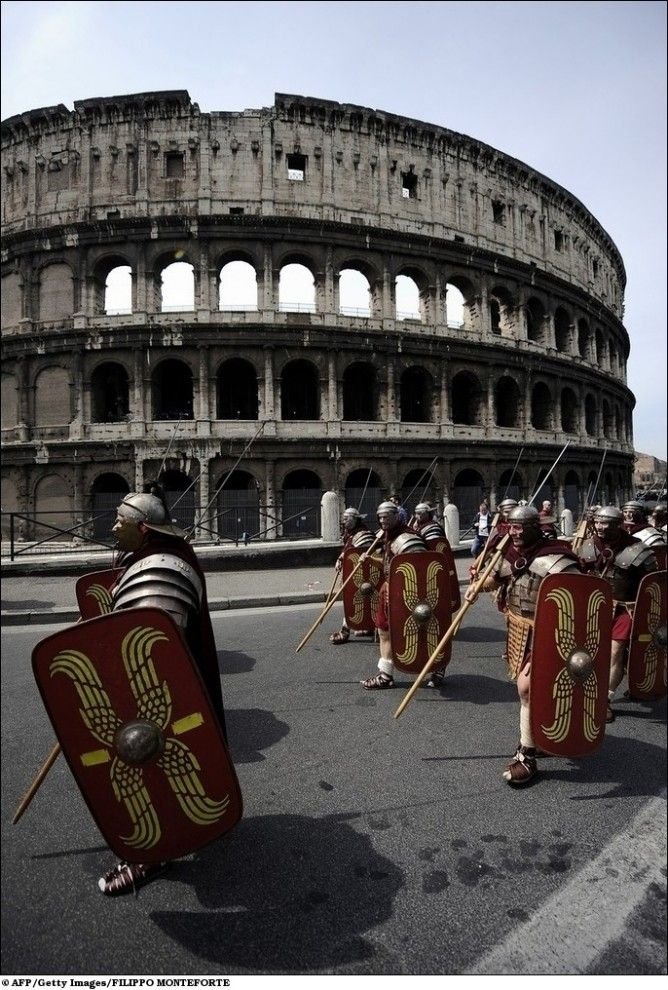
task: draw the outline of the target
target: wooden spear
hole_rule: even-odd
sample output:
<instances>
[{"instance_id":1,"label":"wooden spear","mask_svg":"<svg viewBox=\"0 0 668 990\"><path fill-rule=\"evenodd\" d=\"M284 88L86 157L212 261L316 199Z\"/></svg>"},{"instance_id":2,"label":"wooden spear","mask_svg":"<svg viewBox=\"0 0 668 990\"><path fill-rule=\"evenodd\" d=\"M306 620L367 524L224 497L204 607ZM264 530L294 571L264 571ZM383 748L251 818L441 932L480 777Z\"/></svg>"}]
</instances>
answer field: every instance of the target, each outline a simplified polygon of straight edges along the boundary
<instances>
[{"instance_id":1,"label":"wooden spear","mask_svg":"<svg viewBox=\"0 0 668 990\"><path fill-rule=\"evenodd\" d=\"M353 577L362 564L376 547L382 538L382 532L374 541L365 553L362 554L357 564L348 577L342 584L338 592L325 606L318 618L308 631L294 651L298 653L310 638L329 612L338 599L339 600L344 589Z\"/></svg>"}]
</instances>

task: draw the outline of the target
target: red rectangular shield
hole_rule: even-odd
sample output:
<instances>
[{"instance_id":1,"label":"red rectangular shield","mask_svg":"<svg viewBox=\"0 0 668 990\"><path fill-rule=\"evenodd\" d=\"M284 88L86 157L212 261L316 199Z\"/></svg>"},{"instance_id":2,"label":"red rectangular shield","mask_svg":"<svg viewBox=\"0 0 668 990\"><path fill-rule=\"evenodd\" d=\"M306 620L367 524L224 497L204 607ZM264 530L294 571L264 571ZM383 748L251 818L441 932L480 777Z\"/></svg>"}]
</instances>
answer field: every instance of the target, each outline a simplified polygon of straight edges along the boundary
<instances>
[{"instance_id":1,"label":"red rectangular shield","mask_svg":"<svg viewBox=\"0 0 668 990\"><path fill-rule=\"evenodd\" d=\"M157 608L126 609L76 624L42 640L32 653L33 670L42 698L67 761L93 817L108 845L120 858L132 862L152 863L182 857L227 833L239 820L243 811L240 790L223 736L198 672L178 628L167 613Z\"/></svg>"},{"instance_id":2,"label":"red rectangular shield","mask_svg":"<svg viewBox=\"0 0 668 990\"><path fill-rule=\"evenodd\" d=\"M667 694L666 597L666 570L647 574L641 581L635 603L628 661L628 682L630 697L639 700L658 700Z\"/></svg>"}]
</instances>

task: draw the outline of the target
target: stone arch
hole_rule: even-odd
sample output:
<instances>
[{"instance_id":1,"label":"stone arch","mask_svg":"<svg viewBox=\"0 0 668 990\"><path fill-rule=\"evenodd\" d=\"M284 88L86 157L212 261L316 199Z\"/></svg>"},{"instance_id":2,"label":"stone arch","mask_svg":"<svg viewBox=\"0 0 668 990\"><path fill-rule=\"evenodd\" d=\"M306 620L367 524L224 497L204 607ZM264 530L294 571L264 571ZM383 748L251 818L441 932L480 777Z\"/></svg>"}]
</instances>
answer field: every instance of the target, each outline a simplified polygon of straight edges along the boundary
<instances>
[{"instance_id":1,"label":"stone arch","mask_svg":"<svg viewBox=\"0 0 668 990\"><path fill-rule=\"evenodd\" d=\"M543 382L537 382L532 389L531 398L531 424L536 430L547 431L552 429L553 425L553 406L551 393L549 387Z\"/></svg>"},{"instance_id":2,"label":"stone arch","mask_svg":"<svg viewBox=\"0 0 668 990\"><path fill-rule=\"evenodd\" d=\"M504 499L509 498L519 501L524 490L523 474L516 469L510 468L500 474L496 489L498 493L503 493L497 496L497 502L503 501Z\"/></svg>"},{"instance_id":3,"label":"stone arch","mask_svg":"<svg viewBox=\"0 0 668 990\"><path fill-rule=\"evenodd\" d=\"M287 537L312 537L317 538L321 536L321 516L320 505L322 497L323 487L321 480L317 473L304 469L290 471L284 478L282 488L282 523L283 535Z\"/></svg>"},{"instance_id":4,"label":"stone arch","mask_svg":"<svg viewBox=\"0 0 668 990\"><path fill-rule=\"evenodd\" d=\"M129 388L128 375L123 365L117 362L109 361L98 365L91 374L91 421L95 423L114 422L123 421L129 414Z\"/></svg>"},{"instance_id":5,"label":"stone arch","mask_svg":"<svg viewBox=\"0 0 668 990\"><path fill-rule=\"evenodd\" d=\"M580 483L578 473L573 470L569 470L565 475L563 492L564 494L564 508L569 509L572 513L576 522L581 512L580 499Z\"/></svg>"},{"instance_id":6,"label":"stone arch","mask_svg":"<svg viewBox=\"0 0 668 990\"><path fill-rule=\"evenodd\" d=\"M518 336L516 304L511 293L504 285L494 285L489 294L490 324L493 335L509 338L513 338Z\"/></svg>"},{"instance_id":7,"label":"stone arch","mask_svg":"<svg viewBox=\"0 0 668 990\"><path fill-rule=\"evenodd\" d=\"M153 372L151 382L152 416L153 420L190 420L194 419L193 410L193 377L191 369L185 361L172 358L166 358L158 363Z\"/></svg>"},{"instance_id":8,"label":"stone arch","mask_svg":"<svg viewBox=\"0 0 668 990\"><path fill-rule=\"evenodd\" d=\"M103 541L111 540L111 532L116 516L116 511L124 496L128 494L130 490L128 482L120 474L113 472L107 472L97 475L91 485L90 492L93 538Z\"/></svg>"},{"instance_id":9,"label":"stone arch","mask_svg":"<svg viewBox=\"0 0 668 990\"><path fill-rule=\"evenodd\" d=\"M279 301L279 311L286 312L297 312L316 313L316 289L313 271L301 257L292 260L288 257L281 267L279 273L278 291Z\"/></svg>"},{"instance_id":10,"label":"stone arch","mask_svg":"<svg viewBox=\"0 0 668 990\"><path fill-rule=\"evenodd\" d=\"M597 436L597 406L596 401L593 395L589 394L585 397L585 431L588 436Z\"/></svg>"},{"instance_id":11,"label":"stone arch","mask_svg":"<svg viewBox=\"0 0 668 990\"><path fill-rule=\"evenodd\" d=\"M161 472L158 480L163 490L171 518L184 530L191 530L195 524L195 488L192 477L182 471L174 469L166 469Z\"/></svg>"},{"instance_id":12,"label":"stone arch","mask_svg":"<svg viewBox=\"0 0 668 990\"><path fill-rule=\"evenodd\" d=\"M555 342L556 350L561 353L566 354L570 352L571 327L571 318L564 307L558 306L554 314Z\"/></svg>"},{"instance_id":13,"label":"stone arch","mask_svg":"<svg viewBox=\"0 0 668 990\"><path fill-rule=\"evenodd\" d=\"M426 369L418 366L410 366L403 371L400 381L400 421L407 422L427 423L432 421L433 389L433 378Z\"/></svg>"},{"instance_id":14,"label":"stone arch","mask_svg":"<svg viewBox=\"0 0 668 990\"><path fill-rule=\"evenodd\" d=\"M426 318L428 309L428 281L425 273L418 269L408 266L403 266L397 273L394 280L395 315L396 321L411 320L417 320L421 321Z\"/></svg>"},{"instance_id":15,"label":"stone arch","mask_svg":"<svg viewBox=\"0 0 668 990\"><path fill-rule=\"evenodd\" d=\"M475 330L478 317L478 309L476 297L476 289L469 277L456 273L451 273L446 276L445 287L445 322L448 329L470 331Z\"/></svg>"},{"instance_id":16,"label":"stone arch","mask_svg":"<svg viewBox=\"0 0 668 990\"><path fill-rule=\"evenodd\" d=\"M602 408L602 418L603 436L607 439L613 439L614 433L614 419L612 409L610 403L607 399L603 399Z\"/></svg>"},{"instance_id":17,"label":"stone arch","mask_svg":"<svg viewBox=\"0 0 668 990\"><path fill-rule=\"evenodd\" d=\"M218 311L257 311L258 305L257 272L252 262L245 256L236 256L226 259L222 265L218 274Z\"/></svg>"},{"instance_id":18,"label":"stone arch","mask_svg":"<svg viewBox=\"0 0 668 990\"><path fill-rule=\"evenodd\" d=\"M220 365L216 380L216 418L223 420L257 420L259 411L258 384L256 369L249 361L239 358L231 358Z\"/></svg>"},{"instance_id":19,"label":"stone arch","mask_svg":"<svg viewBox=\"0 0 668 990\"><path fill-rule=\"evenodd\" d=\"M160 311L164 313L179 312L193 312L195 308L196 289L195 268L193 264L188 261L180 259L172 260L160 269Z\"/></svg>"},{"instance_id":20,"label":"stone arch","mask_svg":"<svg viewBox=\"0 0 668 990\"><path fill-rule=\"evenodd\" d=\"M477 513L484 494L484 481L479 472L471 468L467 468L458 472L455 476L452 493L452 500L460 513L460 530L464 532L469 529Z\"/></svg>"},{"instance_id":21,"label":"stone arch","mask_svg":"<svg viewBox=\"0 0 668 990\"><path fill-rule=\"evenodd\" d=\"M111 315L130 314L133 310L133 280L132 265L125 255L115 253L110 255L106 255L97 260L93 268L91 308L94 315Z\"/></svg>"},{"instance_id":22,"label":"stone arch","mask_svg":"<svg viewBox=\"0 0 668 990\"><path fill-rule=\"evenodd\" d=\"M451 394L452 422L456 425L483 425L483 390L479 379L473 373L466 371L460 371L454 375L451 384Z\"/></svg>"},{"instance_id":23,"label":"stone arch","mask_svg":"<svg viewBox=\"0 0 668 990\"><path fill-rule=\"evenodd\" d=\"M561 428L563 432L570 434L577 434L579 431L579 403L575 393L570 387L564 387L561 392Z\"/></svg>"},{"instance_id":24,"label":"stone arch","mask_svg":"<svg viewBox=\"0 0 668 990\"><path fill-rule=\"evenodd\" d=\"M237 543L248 543L252 537L260 536L260 487L258 481L250 472L238 469L221 479L224 483L217 496L217 531L219 538L232 540Z\"/></svg>"},{"instance_id":25,"label":"stone arch","mask_svg":"<svg viewBox=\"0 0 668 990\"><path fill-rule=\"evenodd\" d=\"M286 421L295 420L318 420L320 416L320 395L318 369L312 362L304 359L297 359L287 363L282 369L281 380L281 418Z\"/></svg>"},{"instance_id":26,"label":"stone arch","mask_svg":"<svg viewBox=\"0 0 668 990\"><path fill-rule=\"evenodd\" d=\"M591 360L591 330L588 321L584 318L580 318L577 323L578 341L578 352L583 359Z\"/></svg>"},{"instance_id":27,"label":"stone arch","mask_svg":"<svg viewBox=\"0 0 668 990\"><path fill-rule=\"evenodd\" d=\"M374 529L375 514L378 506L382 500L382 482L380 476L371 469L365 467L352 470L345 479L344 492L345 506L356 508L367 517L367 523L370 529Z\"/></svg>"},{"instance_id":28,"label":"stone arch","mask_svg":"<svg viewBox=\"0 0 668 990\"><path fill-rule=\"evenodd\" d=\"M357 268L344 267L338 272L338 293L339 301L338 312L342 315L366 318L371 317L373 301L371 285L367 276Z\"/></svg>"},{"instance_id":29,"label":"stone arch","mask_svg":"<svg viewBox=\"0 0 668 990\"><path fill-rule=\"evenodd\" d=\"M376 369L370 362L354 362L344 370L342 385L343 407L343 421L378 421L378 387Z\"/></svg>"},{"instance_id":30,"label":"stone arch","mask_svg":"<svg viewBox=\"0 0 668 990\"><path fill-rule=\"evenodd\" d=\"M521 394L517 383L512 377L505 375L497 381L494 390L494 405L496 425L503 428L517 428L521 426Z\"/></svg>"},{"instance_id":31,"label":"stone arch","mask_svg":"<svg viewBox=\"0 0 668 990\"><path fill-rule=\"evenodd\" d=\"M434 478L434 472L428 468L414 468L408 471L402 479L399 494L400 500L410 517L414 511L416 505L423 500L433 505L436 505L436 484Z\"/></svg>"},{"instance_id":32,"label":"stone arch","mask_svg":"<svg viewBox=\"0 0 668 990\"><path fill-rule=\"evenodd\" d=\"M532 342L545 346L547 345L546 311L542 302L536 297L532 297L527 300L525 311L526 313L527 335L527 339Z\"/></svg>"}]
</instances>

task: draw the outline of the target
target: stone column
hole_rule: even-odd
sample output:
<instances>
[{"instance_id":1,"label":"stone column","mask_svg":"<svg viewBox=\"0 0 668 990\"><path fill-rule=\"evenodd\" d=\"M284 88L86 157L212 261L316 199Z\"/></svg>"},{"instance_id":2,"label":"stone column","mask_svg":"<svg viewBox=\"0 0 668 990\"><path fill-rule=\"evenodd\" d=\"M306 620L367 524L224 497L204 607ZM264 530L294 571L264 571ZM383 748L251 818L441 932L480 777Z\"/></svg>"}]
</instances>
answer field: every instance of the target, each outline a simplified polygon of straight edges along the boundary
<instances>
[{"instance_id":1,"label":"stone column","mask_svg":"<svg viewBox=\"0 0 668 990\"><path fill-rule=\"evenodd\" d=\"M336 356L335 352L331 351L328 354L328 409L326 419L331 422L338 422L340 418L339 415L337 397L337 379Z\"/></svg>"},{"instance_id":2,"label":"stone column","mask_svg":"<svg viewBox=\"0 0 668 990\"><path fill-rule=\"evenodd\" d=\"M266 347L264 353L264 420L276 420L275 407L274 377L273 360L273 349L270 347Z\"/></svg>"}]
</instances>

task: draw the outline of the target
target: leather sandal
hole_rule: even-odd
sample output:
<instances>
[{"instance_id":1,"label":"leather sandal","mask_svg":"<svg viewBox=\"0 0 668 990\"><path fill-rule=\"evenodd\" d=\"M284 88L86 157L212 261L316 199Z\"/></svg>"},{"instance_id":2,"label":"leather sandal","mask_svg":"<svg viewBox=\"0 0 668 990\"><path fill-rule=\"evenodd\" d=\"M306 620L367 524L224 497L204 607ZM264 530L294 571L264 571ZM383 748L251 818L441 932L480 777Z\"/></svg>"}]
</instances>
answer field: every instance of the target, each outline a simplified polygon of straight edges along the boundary
<instances>
[{"instance_id":1,"label":"leather sandal","mask_svg":"<svg viewBox=\"0 0 668 990\"><path fill-rule=\"evenodd\" d=\"M379 672L378 674L360 682L365 690L382 690L392 688L394 687L394 680L392 676Z\"/></svg>"},{"instance_id":2,"label":"leather sandal","mask_svg":"<svg viewBox=\"0 0 668 990\"><path fill-rule=\"evenodd\" d=\"M433 670L425 684L425 687L437 689L443 686L445 675L444 671L438 670Z\"/></svg>"},{"instance_id":3,"label":"leather sandal","mask_svg":"<svg viewBox=\"0 0 668 990\"><path fill-rule=\"evenodd\" d=\"M104 876L98 880L98 886L102 893L108 896L117 896L132 892L136 896L138 888L166 873L170 866L170 862L165 862L153 864L140 864L121 861Z\"/></svg>"},{"instance_id":4,"label":"leather sandal","mask_svg":"<svg viewBox=\"0 0 668 990\"><path fill-rule=\"evenodd\" d=\"M339 645L348 642L351 633L347 629L343 629L339 631L334 633L330 637L330 642L335 645Z\"/></svg>"},{"instance_id":5,"label":"leather sandal","mask_svg":"<svg viewBox=\"0 0 668 990\"><path fill-rule=\"evenodd\" d=\"M514 786L523 786L527 784L537 775L538 771L536 759L536 751L534 747L519 746L514 757L508 765L503 774L504 779L510 784Z\"/></svg>"}]
</instances>

